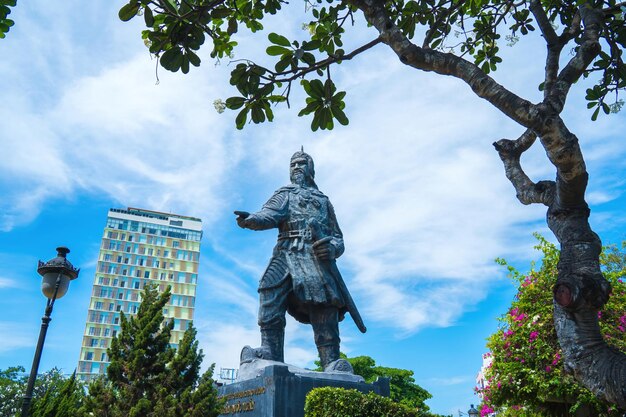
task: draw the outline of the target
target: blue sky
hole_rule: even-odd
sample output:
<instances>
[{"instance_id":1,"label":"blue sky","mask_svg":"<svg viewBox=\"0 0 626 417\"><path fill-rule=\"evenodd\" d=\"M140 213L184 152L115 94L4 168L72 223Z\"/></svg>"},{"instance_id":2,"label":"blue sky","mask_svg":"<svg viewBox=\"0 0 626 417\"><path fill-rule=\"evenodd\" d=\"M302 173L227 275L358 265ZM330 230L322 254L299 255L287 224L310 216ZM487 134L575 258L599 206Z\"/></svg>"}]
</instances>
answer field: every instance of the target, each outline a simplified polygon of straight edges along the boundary
<instances>
[{"instance_id":1,"label":"blue sky","mask_svg":"<svg viewBox=\"0 0 626 417\"><path fill-rule=\"evenodd\" d=\"M429 403L434 412L453 414L479 401L472 392L487 337L497 328L496 317L505 312L515 290L493 258L504 257L524 270L535 259L533 231L553 239L545 225L543 207L519 205L491 143L503 137L516 138L523 130L473 95L461 81L407 69L382 45L333 70L339 88L348 92L346 99L350 124L330 132L310 132L310 120L296 117L303 96L296 92L292 98L294 109L276 108L276 122L235 130L233 113L217 114L212 102L235 94L228 84L229 60L213 65L208 48L202 52L203 65L186 76L159 69L156 83L155 64L140 38L139 22L123 24L116 17L121 3L101 0L52 2L35 0L19 2L11 16L17 24L0 44L0 144L4 152L0 162L0 312L0 368L19 364L29 369L45 303L36 273L37 261L53 258L58 244L70 246L69 258L82 272L55 308L40 370L58 366L70 373L77 363L102 230L109 207L137 207L201 217L204 225L195 321L207 363L215 362L218 368L236 367L242 345L258 345L256 285L275 243L275 233L240 230L235 223L232 210L256 211L277 188L288 182L288 159L302 144L315 160L318 186L331 198L345 236L346 253L337 261L369 330L363 336L349 319L341 323L342 350L351 356L371 355L380 365L412 369L418 383L435 396ZM606 244L626 239L625 193L626 119L623 113L592 122L583 102L585 84L574 87L564 117L581 142L590 174L588 199L592 208L591 224ZM533 102L541 99L536 87L543 73L543 49L533 40L522 40L512 48L503 47L506 61L495 79ZM287 329L286 362L310 367L315 357L311 330L290 320ZM535 180L555 177L541 148L531 150L522 162ZM267 44L266 33L256 37L242 32L235 58L260 57ZM302 5L293 5L279 28L291 38L301 35ZM356 30L346 43L355 45L374 38L372 30Z\"/></svg>"}]
</instances>

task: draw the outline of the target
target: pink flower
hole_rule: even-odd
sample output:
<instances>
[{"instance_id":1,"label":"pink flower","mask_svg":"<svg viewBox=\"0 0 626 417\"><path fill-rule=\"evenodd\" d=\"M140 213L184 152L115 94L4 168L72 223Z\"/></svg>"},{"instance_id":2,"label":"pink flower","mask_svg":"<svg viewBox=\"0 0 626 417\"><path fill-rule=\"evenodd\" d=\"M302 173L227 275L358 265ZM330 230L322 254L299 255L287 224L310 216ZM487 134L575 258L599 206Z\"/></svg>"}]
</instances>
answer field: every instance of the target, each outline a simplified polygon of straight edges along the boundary
<instances>
[{"instance_id":1,"label":"pink flower","mask_svg":"<svg viewBox=\"0 0 626 417\"><path fill-rule=\"evenodd\" d=\"M550 373L552 369L551 366L546 366L545 369L546 372L549 373Z\"/></svg>"},{"instance_id":2,"label":"pink flower","mask_svg":"<svg viewBox=\"0 0 626 417\"><path fill-rule=\"evenodd\" d=\"M484 417L494 412L494 409L489 406L485 404L484 403L481 407L480 412L480 416L483 417Z\"/></svg>"},{"instance_id":3,"label":"pink flower","mask_svg":"<svg viewBox=\"0 0 626 417\"><path fill-rule=\"evenodd\" d=\"M529 342L531 343L535 341L538 337L538 332L536 331L532 331L529 336Z\"/></svg>"}]
</instances>

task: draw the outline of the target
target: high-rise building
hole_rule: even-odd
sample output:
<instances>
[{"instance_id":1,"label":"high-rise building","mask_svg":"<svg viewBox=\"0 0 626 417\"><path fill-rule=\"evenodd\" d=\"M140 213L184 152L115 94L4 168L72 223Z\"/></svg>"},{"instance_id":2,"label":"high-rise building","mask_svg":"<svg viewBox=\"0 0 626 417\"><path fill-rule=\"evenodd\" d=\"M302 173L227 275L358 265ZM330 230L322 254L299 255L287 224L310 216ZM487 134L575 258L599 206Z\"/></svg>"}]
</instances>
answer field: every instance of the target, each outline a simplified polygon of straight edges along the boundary
<instances>
[{"instance_id":1,"label":"high-rise building","mask_svg":"<svg viewBox=\"0 0 626 417\"><path fill-rule=\"evenodd\" d=\"M135 208L122 209L110 209L101 244L79 361L77 373L81 380L88 380L105 373L108 362L106 351L112 340L120 330L120 311L129 316L137 313L141 300L141 293L145 283L155 283L161 292L170 286L172 295L164 310L164 317L175 321L170 341L176 347L193 318L196 290L202 224L201 219Z\"/></svg>"}]
</instances>

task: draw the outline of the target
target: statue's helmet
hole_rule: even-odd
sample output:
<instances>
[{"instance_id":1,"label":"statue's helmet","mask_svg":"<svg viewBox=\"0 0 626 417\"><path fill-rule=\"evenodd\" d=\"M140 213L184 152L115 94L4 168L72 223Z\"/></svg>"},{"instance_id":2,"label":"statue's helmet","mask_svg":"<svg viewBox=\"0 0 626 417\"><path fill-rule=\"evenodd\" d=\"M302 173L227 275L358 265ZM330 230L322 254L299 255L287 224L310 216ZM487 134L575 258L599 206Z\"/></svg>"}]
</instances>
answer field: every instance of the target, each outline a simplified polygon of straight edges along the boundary
<instances>
[{"instance_id":1,"label":"statue's helmet","mask_svg":"<svg viewBox=\"0 0 626 417\"><path fill-rule=\"evenodd\" d=\"M297 159L302 159L306 160L309 173L312 180L315 177L314 164L312 157L301 149L300 151L295 152L292 156L290 161L292 162Z\"/></svg>"}]
</instances>

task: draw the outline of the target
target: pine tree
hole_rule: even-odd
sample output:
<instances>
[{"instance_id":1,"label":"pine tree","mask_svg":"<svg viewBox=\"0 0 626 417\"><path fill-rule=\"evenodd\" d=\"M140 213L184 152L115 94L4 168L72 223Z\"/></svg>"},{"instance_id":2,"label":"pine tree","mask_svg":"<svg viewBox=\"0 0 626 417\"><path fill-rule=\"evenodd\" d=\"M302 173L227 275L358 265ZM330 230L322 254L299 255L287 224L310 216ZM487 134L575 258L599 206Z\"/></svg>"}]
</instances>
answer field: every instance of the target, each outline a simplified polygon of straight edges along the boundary
<instances>
[{"instance_id":1,"label":"pine tree","mask_svg":"<svg viewBox=\"0 0 626 417\"><path fill-rule=\"evenodd\" d=\"M84 411L104 417L214 417L219 414L219 403L212 379L213 366L199 379L200 367L204 356L195 339L197 331L191 326L187 329L177 350L170 347L169 342L174 321L164 321L163 309L170 297L170 288L159 295L155 286L146 285L140 307L136 316L128 318L121 314L121 332L113 340L108 352L110 364L107 370L107 378L94 381L89 388L89 396L85 403Z\"/></svg>"},{"instance_id":2,"label":"pine tree","mask_svg":"<svg viewBox=\"0 0 626 417\"><path fill-rule=\"evenodd\" d=\"M53 389L49 389L41 400L36 402L31 409L31 417L77 417L78 411L85 396L82 385L76 378L75 371L70 378L66 379L61 386L59 392Z\"/></svg>"}]
</instances>

